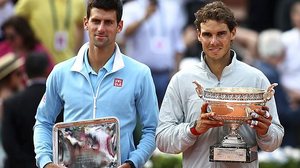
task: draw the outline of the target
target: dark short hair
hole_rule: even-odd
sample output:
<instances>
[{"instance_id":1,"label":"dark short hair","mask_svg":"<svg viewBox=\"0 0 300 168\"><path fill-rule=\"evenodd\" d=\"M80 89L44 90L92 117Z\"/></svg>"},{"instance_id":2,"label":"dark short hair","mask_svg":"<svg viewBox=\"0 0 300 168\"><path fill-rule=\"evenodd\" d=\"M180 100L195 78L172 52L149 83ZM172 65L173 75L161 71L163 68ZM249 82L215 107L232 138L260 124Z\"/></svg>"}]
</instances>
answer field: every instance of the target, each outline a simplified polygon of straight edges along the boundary
<instances>
[{"instance_id":1,"label":"dark short hair","mask_svg":"<svg viewBox=\"0 0 300 168\"><path fill-rule=\"evenodd\" d=\"M13 15L4 22L1 28L2 32L4 32L4 30L11 27L15 30L18 35L22 37L24 45L24 47L28 50L33 50L35 47L39 42L38 38L36 37L34 32L27 19L21 16L17 15Z\"/></svg>"},{"instance_id":2,"label":"dark short hair","mask_svg":"<svg viewBox=\"0 0 300 168\"><path fill-rule=\"evenodd\" d=\"M121 21L123 9L123 4L121 0L90 0L88 1L87 10L87 18L91 17L90 16L90 13L92 8L96 8L106 10L114 10L116 11L117 23L119 23Z\"/></svg>"},{"instance_id":3,"label":"dark short hair","mask_svg":"<svg viewBox=\"0 0 300 168\"><path fill-rule=\"evenodd\" d=\"M26 58L25 63L25 71L28 77L30 78L41 77L45 77L46 73L47 75L47 71L49 64L49 60L46 53L42 52L30 52Z\"/></svg>"},{"instance_id":4,"label":"dark short hair","mask_svg":"<svg viewBox=\"0 0 300 168\"><path fill-rule=\"evenodd\" d=\"M205 5L205 6L199 9L195 14L196 19L195 19L194 23L196 27L200 32L201 28L201 25L199 24L207 22L209 20L214 20L220 22L224 22L228 27L231 32L237 25L237 22L232 11L222 2L220 1L215 1Z\"/></svg>"}]
</instances>

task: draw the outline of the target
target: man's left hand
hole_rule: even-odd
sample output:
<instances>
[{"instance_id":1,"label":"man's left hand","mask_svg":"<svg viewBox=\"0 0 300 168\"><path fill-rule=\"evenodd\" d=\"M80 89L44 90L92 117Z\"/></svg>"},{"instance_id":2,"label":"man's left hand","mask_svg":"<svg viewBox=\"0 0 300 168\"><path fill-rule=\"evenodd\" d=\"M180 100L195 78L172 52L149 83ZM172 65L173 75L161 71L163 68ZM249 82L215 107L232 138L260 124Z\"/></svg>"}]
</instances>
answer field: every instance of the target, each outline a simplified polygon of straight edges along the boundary
<instances>
[{"instance_id":1,"label":"man's left hand","mask_svg":"<svg viewBox=\"0 0 300 168\"><path fill-rule=\"evenodd\" d=\"M270 124L271 126L272 117L269 112L269 108L266 106L261 106L263 107L253 110L255 111L251 113L252 119L247 121L247 122L250 126L251 127L255 129L257 134L261 136L266 134L268 131Z\"/></svg>"}]
</instances>

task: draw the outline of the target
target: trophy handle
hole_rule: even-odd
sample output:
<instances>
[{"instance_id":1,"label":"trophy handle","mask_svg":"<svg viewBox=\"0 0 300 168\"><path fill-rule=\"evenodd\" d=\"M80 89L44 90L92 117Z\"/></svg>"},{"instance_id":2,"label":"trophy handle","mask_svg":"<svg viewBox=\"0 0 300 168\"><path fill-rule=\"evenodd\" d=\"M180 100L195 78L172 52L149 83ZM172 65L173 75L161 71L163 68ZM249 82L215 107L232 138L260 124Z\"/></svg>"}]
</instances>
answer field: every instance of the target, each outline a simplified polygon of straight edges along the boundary
<instances>
[{"instance_id":1,"label":"trophy handle","mask_svg":"<svg viewBox=\"0 0 300 168\"><path fill-rule=\"evenodd\" d=\"M275 88L278 84L279 83L274 83L270 85L267 89L263 96L264 102L266 102L270 100L275 93L274 86Z\"/></svg>"},{"instance_id":2,"label":"trophy handle","mask_svg":"<svg viewBox=\"0 0 300 168\"><path fill-rule=\"evenodd\" d=\"M201 98L203 98L203 94L204 88L198 83L200 82L194 81L193 82L196 86L195 91L196 89L197 95Z\"/></svg>"}]
</instances>

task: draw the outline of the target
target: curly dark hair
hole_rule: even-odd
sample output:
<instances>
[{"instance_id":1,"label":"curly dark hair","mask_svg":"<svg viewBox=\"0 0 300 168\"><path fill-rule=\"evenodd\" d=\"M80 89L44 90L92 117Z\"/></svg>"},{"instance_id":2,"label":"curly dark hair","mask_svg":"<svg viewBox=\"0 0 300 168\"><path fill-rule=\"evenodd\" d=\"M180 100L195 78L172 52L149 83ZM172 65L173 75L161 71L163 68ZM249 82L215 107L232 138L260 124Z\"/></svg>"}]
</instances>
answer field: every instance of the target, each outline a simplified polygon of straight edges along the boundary
<instances>
[{"instance_id":1,"label":"curly dark hair","mask_svg":"<svg viewBox=\"0 0 300 168\"><path fill-rule=\"evenodd\" d=\"M220 22L220 21L226 23L230 31L231 31L237 26L237 22L232 11L222 2L220 1L214 1L207 4L203 7L198 10L195 14L196 19L195 19L194 23L196 27L200 32L201 28L201 25L199 24L207 22L209 20L214 20Z\"/></svg>"}]
</instances>

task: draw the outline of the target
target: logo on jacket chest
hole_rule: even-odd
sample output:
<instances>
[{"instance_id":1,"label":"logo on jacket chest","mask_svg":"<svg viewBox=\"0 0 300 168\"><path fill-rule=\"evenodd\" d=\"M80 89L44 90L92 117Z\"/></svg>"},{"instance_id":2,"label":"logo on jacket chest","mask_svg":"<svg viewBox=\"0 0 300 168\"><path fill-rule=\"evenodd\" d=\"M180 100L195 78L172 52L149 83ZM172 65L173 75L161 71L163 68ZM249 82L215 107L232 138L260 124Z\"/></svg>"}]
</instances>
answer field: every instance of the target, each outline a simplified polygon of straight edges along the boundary
<instances>
[{"instance_id":1,"label":"logo on jacket chest","mask_svg":"<svg viewBox=\"0 0 300 168\"><path fill-rule=\"evenodd\" d=\"M114 79L114 84L112 84L116 87L122 87L123 85L123 79L117 78Z\"/></svg>"}]
</instances>

